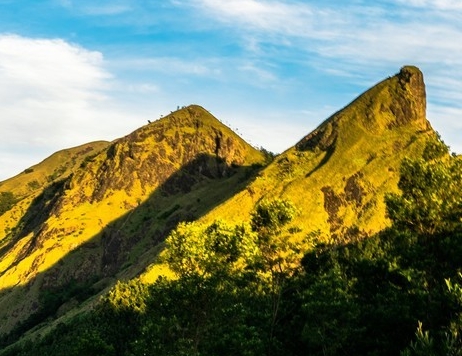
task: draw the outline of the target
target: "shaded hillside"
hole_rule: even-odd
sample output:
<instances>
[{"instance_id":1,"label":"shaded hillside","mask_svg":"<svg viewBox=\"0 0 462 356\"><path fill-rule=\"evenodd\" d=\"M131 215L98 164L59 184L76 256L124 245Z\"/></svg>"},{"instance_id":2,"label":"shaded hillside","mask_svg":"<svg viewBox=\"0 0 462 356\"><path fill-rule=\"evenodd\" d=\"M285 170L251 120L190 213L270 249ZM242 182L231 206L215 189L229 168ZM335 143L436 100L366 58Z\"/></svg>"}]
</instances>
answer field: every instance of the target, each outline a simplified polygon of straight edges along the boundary
<instances>
[{"instance_id":1,"label":"shaded hillside","mask_svg":"<svg viewBox=\"0 0 462 356\"><path fill-rule=\"evenodd\" d=\"M344 241L370 235L388 226L383 199L384 193L397 191L399 165L404 157L419 157L427 140L436 136L425 116L426 108L426 97L423 76L418 68L407 66L394 76L382 81L326 120L315 130L306 136L293 147L277 157L273 163L260 173L256 180L241 192L208 215L207 220L221 217L246 219L256 203L261 199L279 197L291 199L301 211L296 220L300 229L299 236L315 236L324 241Z\"/></svg>"},{"instance_id":2,"label":"shaded hillside","mask_svg":"<svg viewBox=\"0 0 462 356\"><path fill-rule=\"evenodd\" d=\"M0 325L1 333L10 330L21 320L27 326L33 326L49 315L44 315L31 324L27 320L28 316L42 314L44 293L73 284L85 285L96 293L120 278L135 277L155 256L162 239L179 221L196 219L243 187L246 183L265 162L264 154L249 145L200 106L189 106L141 128L129 135L113 142L105 149L83 161L68 178L46 185L40 195L17 209L13 208L16 214L7 216L12 229L0 232L0 259L0 318L8 321ZM71 295L59 301L47 312L61 314L75 306L75 296Z\"/></svg>"}]
</instances>

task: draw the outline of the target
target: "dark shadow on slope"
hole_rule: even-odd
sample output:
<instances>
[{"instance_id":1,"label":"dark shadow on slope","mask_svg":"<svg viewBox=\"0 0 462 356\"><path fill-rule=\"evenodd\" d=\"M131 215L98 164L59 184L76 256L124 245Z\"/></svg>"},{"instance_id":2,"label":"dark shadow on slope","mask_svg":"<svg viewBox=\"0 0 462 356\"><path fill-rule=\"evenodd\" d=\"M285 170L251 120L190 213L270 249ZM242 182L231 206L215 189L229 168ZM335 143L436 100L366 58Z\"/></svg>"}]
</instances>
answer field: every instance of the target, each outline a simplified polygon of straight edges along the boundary
<instances>
[{"instance_id":1,"label":"dark shadow on slope","mask_svg":"<svg viewBox=\"0 0 462 356\"><path fill-rule=\"evenodd\" d=\"M299 151L325 152L325 155L316 167L306 174L307 178L329 161L329 160L335 151L338 137L338 120L336 120L336 113L322 123L318 128L298 142L294 147Z\"/></svg>"},{"instance_id":2,"label":"dark shadow on slope","mask_svg":"<svg viewBox=\"0 0 462 356\"><path fill-rule=\"evenodd\" d=\"M44 224L51 215L53 210L54 209L65 188L65 184L66 180L59 180L61 181L54 182L44 189L42 193L33 200L29 208L13 230L9 234L6 238L8 241L5 246L0 249L0 258L16 243L21 239L33 232L36 237L44 227ZM33 238L23 250L21 254L17 259L14 264L15 265L32 252L37 246L37 238Z\"/></svg>"},{"instance_id":3,"label":"dark shadow on slope","mask_svg":"<svg viewBox=\"0 0 462 356\"><path fill-rule=\"evenodd\" d=\"M260 170L263 166L256 166L247 167L227 165L223 160L216 156L201 154L168 178L150 197L146 202L135 208L122 218L108 226L102 233L101 242L103 247L102 266L103 275L112 275L118 271L124 263L130 264L127 258L135 245L143 241L148 249L157 246L180 221L194 221L234 195L248 184Z\"/></svg>"},{"instance_id":4,"label":"dark shadow on slope","mask_svg":"<svg viewBox=\"0 0 462 356\"><path fill-rule=\"evenodd\" d=\"M328 147L327 148L325 151L325 155L324 156L318 164L317 166L307 173L305 177L308 178L315 172L327 163L335 151L335 140L334 143Z\"/></svg>"},{"instance_id":5,"label":"dark shadow on slope","mask_svg":"<svg viewBox=\"0 0 462 356\"><path fill-rule=\"evenodd\" d=\"M110 287L120 278L131 278L142 272L153 260L160 250L159 246L172 229L181 221L194 221L234 195L254 179L263 166L259 165L247 166L230 166L217 156L201 154L173 174L160 185L145 202L138 205L110 224L99 234L69 253L48 270L38 274L24 286L20 286L0 291L0 297L13 292L24 295L38 287L40 292L35 304L35 309L28 318L19 323L7 334L0 335L0 349L17 341L27 331L40 329L40 325L66 313L70 309L88 300L106 288ZM37 198L26 213L8 247L12 247L19 239L34 231L35 236L20 257L25 258L38 248L43 238L40 228L60 204L59 197L67 188L64 181L56 185L51 186Z\"/></svg>"}]
</instances>

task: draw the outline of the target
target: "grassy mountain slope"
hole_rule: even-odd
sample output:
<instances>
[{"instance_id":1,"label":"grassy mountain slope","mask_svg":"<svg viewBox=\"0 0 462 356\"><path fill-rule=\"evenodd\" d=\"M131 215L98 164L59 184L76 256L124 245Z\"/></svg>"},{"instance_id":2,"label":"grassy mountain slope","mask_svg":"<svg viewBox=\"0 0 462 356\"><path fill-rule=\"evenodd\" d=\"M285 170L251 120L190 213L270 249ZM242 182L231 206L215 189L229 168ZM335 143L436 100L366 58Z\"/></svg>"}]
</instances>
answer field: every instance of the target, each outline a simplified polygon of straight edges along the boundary
<instances>
[{"instance_id":1,"label":"grassy mountain slope","mask_svg":"<svg viewBox=\"0 0 462 356\"><path fill-rule=\"evenodd\" d=\"M109 144L109 142L103 141L97 141L71 148L62 150L55 153L41 162L28 168L23 172L7 180L0 182L0 191L13 193L18 200L33 193L48 184L67 177L81 165L83 161L105 149Z\"/></svg>"},{"instance_id":2,"label":"grassy mountain slope","mask_svg":"<svg viewBox=\"0 0 462 356\"><path fill-rule=\"evenodd\" d=\"M42 192L44 188L65 179L82 164L108 146L110 142L98 141L59 151L37 164L28 168L23 172L7 180L0 182L0 227L0 242L16 224L18 220L34 199Z\"/></svg>"},{"instance_id":3,"label":"grassy mountain slope","mask_svg":"<svg viewBox=\"0 0 462 356\"><path fill-rule=\"evenodd\" d=\"M428 137L436 135L426 119L426 97L423 76L417 67L405 66L398 74L383 81L361 95L350 104L330 117L315 130L278 157L244 190L218 207L204 218L209 221L222 216L234 221L238 217L246 220L257 201L262 199L280 197L292 200L301 211L293 224L299 229L299 238L315 233L321 240L339 242L373 234L389 224L385 214L384 193L397 191L400 161L405 157L419 157Z\"/></svg>"},{"instance_id":4,"label":"grassy mountain slope","mask_svg":"<svg viewBox=\"0 0 462 356\"><path fill-rule=\"evenodd\" d=\"M155 261L165 236L181 221L225 219L233 223L247 221L255 204L263 199L285 198L290 200L300 209L291 227L296 239L311 238L309 242L322 241L341 243L373 234L389 224L385 214L384 193L397 191L400 163L404 157L419 157L428 139L436 135L425 117L426 97L422 73L417 68L407 66L394 76L382 81L325 121L319 127L281 155L265 168L266 160L263 154L249 145L201 107L193 106L181 109L110 144L99 153L88 157L67 171L65 179L43 182L33 195L21 201L0 217L0 223L7 221L10 227L0 234L0 333L13 332L13 339L47 319L76 313L86 300L112 286L117 279L129 279L140 274ZM148 270L156 274L160 272L154 268Z\"/></svg>"},{"instance_id":5,"label":"grassy mountain slope","mask_svg":"<svg viewBox=\"0 0 462 356\"><path fill-rule=\"evenodd\" d=\"M174 112L162 119L145 126L127 136L113 142L101 152L86 159L65 179L48 183L30 203L14 207L15 215L7 214L13 226L10 230L0 232L0 320L0 332L9 332L20 320L28 325L27 317L34 314L39 316L35 323L40 321L44 303L54 290L75 288L76 292L61 300L50 302L48 313L63 313L74 306L82 289L91 290L90 295L109 286L118 278L128 278L138 274L154 257L163 238L179 221L196 219L241 188L265 162L265 155L249 145L200 106L191 106Z\"/></svg>"}]
</instances>

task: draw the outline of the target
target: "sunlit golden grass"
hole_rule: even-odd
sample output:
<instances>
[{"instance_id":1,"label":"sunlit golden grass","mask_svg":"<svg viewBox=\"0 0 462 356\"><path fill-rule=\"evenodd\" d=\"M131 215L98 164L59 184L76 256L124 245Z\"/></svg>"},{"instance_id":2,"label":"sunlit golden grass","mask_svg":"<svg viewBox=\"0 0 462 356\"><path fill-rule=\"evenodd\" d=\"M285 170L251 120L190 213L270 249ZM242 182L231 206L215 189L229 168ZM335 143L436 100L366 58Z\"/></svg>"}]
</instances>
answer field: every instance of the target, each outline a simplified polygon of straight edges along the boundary
<instances>
[{"instance_id":1,"label":"sunlit golden grass","mask_svg":"<svg viewBox=\"0 0 462 356\"><path fill-rule=\"evenodd\" d=\"M202 219L207 222L222 216L230 220L240 219L246 220L257 201L264 198L283 198L292 200L300 211L295 221L300 230L300 236L305 236L319 230L322 236L329 242L333 235L344 235L349 231L358 231L363 235L369 235L379 231L389 225L385 209L384 194L388 192L396 192L399 168L402 159L406 157L419 157L429 137L435 137L435 134L424 117L419 116L419 108L415 108L423 99L413 97L409 88L403 87L398 75L380 83L365 93L321 124L317 130L322 138L319 143L308 149L291 148L279 156L244 190L219 206ZM400 110L414 112L408 121L399 121L394 113ZM326 189L330 192L334 200L331 215L326 204ZM356 189L358 201L349 201L348 194L353 194ZM415 68L411 67L409 71L417 74ZM346 192L350 188L354 192ZM398 104L404 106L396 108Z\"/></svg>"},{"instance_id":2,"label":"sunlit golden grass","mask_svg":"<svg viewBox=\"0 0 462 356\"><path fill-rule=\"evenodd\" d=\"M292 201L298 211L291 225L291 238L296 242L306 241L306 251L317 242L343 243L379 232L389 224L385 211L384 193L397 191L399 166L404 157L419 157L427 139L435 134L420 112L422 100L411 95L411 89L397 75L380 83L325 121L311 134L294 146L278 156L263 170L267 157L249 145L200 106L183 108L114 142L95 144L81 156L82 149L57 153L25 173L1 183L0 191L7 190L26 197L0 217L0 248L9 246L0 262L0 319L8 319L8 324L0 326L1 333L29 314L42 286L41 279L52 274L54 286L73 278L85 280L93 275L100 279L96 284L100 292L118 279L138 278L145 283L151 283L161 275L173 278L173 274L158 258L166 235L181 220L197 220L206 224L218 219L234 224L248 222L255 205L263 199L283 198ZM17 225L31 207L36 208L33 202L52 183L69 176L60 189L49 191L51 198L40 208L51 207L40 226L28 226L33 232L23 235L15 235L22 227ZM111 239L120 244L119 251L115 248L113 266L103 266L102 258ZM38 240L28 253L23 253L34 239Z\"/></svg>"},{"instance_id":3,"label":"sunlit golden grass","mask_svg":"<svg viewBox=\"0 0 462 356\"><path fill-rule=\"evenodd\" d=\"M103 141L96 141L72 148L59 151L55 153L41 162L28 168L23 172L7 180L0 182L0 191L7 191L11 192L18 197L22 197L40 189L54 181L65 178L71 173L78 169L84 160L98 153L109 145L109 142Z\"/></svg>"},{"instance_id":4,"label":"sunlit golden grass","mask_svg":"<svg viewBox=\"0 0 462 356\"><path fill-rule=\"evenodd\" d=\"M30 304L36 302L43 276L53 274L53 286L65 283L69 278L84 279L100 273L106 267L101 264L104 246L101 240L105 230L109 234L120 233L130 249L122 252L124 261L116 278L129 279L146 270L143 279L150 280L161 274L169 274L163 267L146 269L155 259L160 250L159 240L152 240L152 236L159 236L165 229L174 227L175 219L191 216L201 216L219 201L241 189L256 169L253 165L265 164L265 156L245 142L206 111L198 106L192 106L175 112L170 115L110 144L103 143L96 145L90 150L87 146L58 153L22 174L3 183L2 188L9 189L17 184L27 184L27 179L34 181L34 189L26 192L15 190L15 194L30 194L0 217L0 223L4 222L4 227L0 233L0 247L9 246L0 262L0 287L5 295L0 299L9 306L1 309L0 318L8 318L9 324L2 324L1 331L5 331L16 322L25 318L31 311ZM216 162L236 170L235 174L212 177L194 177L194 165L182 174L190 175L195 182L188 193L166 193L161 186L186 165L193 164L196 156L203 153L216 158ZM42 227L26 226L35 232L18 236L24 226L17 226L26 213L34 215L36 197L46 202L38 206L42 209L53 203ZM68 177L63 186L46 192L48 201L40 195L52 182ZM211 168L203 167L214 173L214 158L209 159L198 164L212 164ZM133 234L137 236L133 244L128 240ZM76 156L84 148L86 156ZM8 298L14 290L18 298ZM154 163L146 166L150 159ZM24 288L30 289L26 294Z\"/></svg>"}]
</instances>

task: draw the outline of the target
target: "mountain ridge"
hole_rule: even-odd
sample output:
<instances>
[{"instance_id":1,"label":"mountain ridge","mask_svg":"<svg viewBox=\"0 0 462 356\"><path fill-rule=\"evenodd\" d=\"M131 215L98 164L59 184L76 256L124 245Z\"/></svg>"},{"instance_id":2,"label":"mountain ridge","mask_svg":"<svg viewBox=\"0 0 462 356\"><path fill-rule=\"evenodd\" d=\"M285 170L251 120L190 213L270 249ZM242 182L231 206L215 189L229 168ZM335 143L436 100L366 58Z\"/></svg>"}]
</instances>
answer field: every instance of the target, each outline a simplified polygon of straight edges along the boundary
<instances>
[{"instance_id":1,"label":"mountain ridge","mask_svg":"<svg viewBox=\"0 0 462 356\"><path fill-rule=\"evenodd\" d=\"M275 159L246 190L240 193L239 209L233 209L234 202L228 202L214 215L230 217L239 216L245 219L257 201L273 196L290 198L299 206L304 206L304 211L299 219L304 234L320 230L326 240L330 240L331 236L349 235L351 230L361 235L369 235L382 229L388 225L383 197L386 192L396 191L400 161L405 157L416 157L420 155L428 138L436 136L425 116L426 97L423 76L418 67L404 66L399 73L380 82L324 121L317 128ZM368 205L376 206L380 212L367 217ZM304 201L307 194L303 192L309 192L312 203L307 205Z\"/></svg>"},{"instance_id":2,"label":"mountain ridge","mask_svg":"<svg viewBox=\"0 0 462 356\"><path fill-rule=\"evenodd\" d=\"M22 172L14 176L0 182L0 191L8 191L14 194L17 198L22 198L34 192L42 186L57 180L65 178L81 165L88 157L97 153L110 144L106 141L94 141L74 147L60 150L54 153L40 162L27 168Z\"/></svg>"},{"instance_id":3,"label":"mountain ridge","mask_svg":"<svg viewBox=\"0 0 462 356\"><path fill-rule=\"evenodd\" d=\"M332 145L336 138L336 131L332 128L338 125L338 120L345 116L350 116L357 119L363 128L372 133L379 134L385 130L398 126L403 126L413 121L424 130L432 129L429 123L426 119L426 91L422 72L416 66L405 66L394 76L386 79L378 83L355 99L349 104L329 117L314 130L298 142L295 147L301 151L318 147L322 150L326 150ZM396 92L397 101L389 102L391 98L387 92L384 96L386 100L375 100L369 96L377 96L376 91L385 92L390 89L390 82L396 82L392 84ZM360 117L344 111L353 106L363 106L364 110L364 115ZM381 113L381 120L377 120L377 112ZM380 108L376 107L380 104Z\"/></svg>"},{"instance_id":4,"label":"mountain ridge","mask_svg":"<svg viewBox=\"0 0 462 356\"><path fill-rule=\"evenodd\" d=\"M200 106L191 106L172 113L164 118L145 126L122 138L114 141L105 149L83 161L75 171L64 179L49 185L36 197L19 201L12 209L0 217L0 223L4 221L10 228L0 232L0 248L2 252L0 263L0 285L3 290L20 285L24 285L37 291L68 283L72 280L84 281L94 276L98 279L112 278L122 267L129 276L135 276L142 268L136 261L144 251L154 248L178 221L193 219L214 204L233 192L244 182L252 177L254 171L266 162L264 154L249 145ZM7 313L9 321L24 319L24 314L18 311L25 308L10 301L10 309L1 308L3 316ZM2 331L11 326L4 322ZM175 145L181 145L183 150L175 150ZM37 312L37 306L30 309ZM227 181L232 187L226 187Z\"/></svg>"},{"instance_id":5,"label":"mountain ridge","mask_svg":"<svg viewBox=\"0 0 462 356\"><path fill-rule=\"evenodd\" d=\"M318 242L341 243L366 237L388 226L383 199L384 193L397 191L398 173L401 160L406 157L420 157L426 142L436 136L425 116L426 97L423 76L418 67L404 66L399 73L377 84L319 125L315 130L270 162L267 155L251 146L203 108L194 105L178 110L127 135L84 157L70 174L42 185L33 196L21 200L0 217L0 223L6 227L0 234L0 317L7 321L0 326L0 333L30 329L47 318L61 316L83 304L77 294L58 301L45 314L42 302L47 290L67 287L73 283L91 290L90 298L112 286L117 279L129 279L151 270L156 274L162 266L148 267L156 262L164 237L181 221L207 222L221 219L237 222L247 220L256 203L275 198L290 199L300 211L293 223L294 240L308 240L307 248Z\"/></svg>"}]
</instances>

